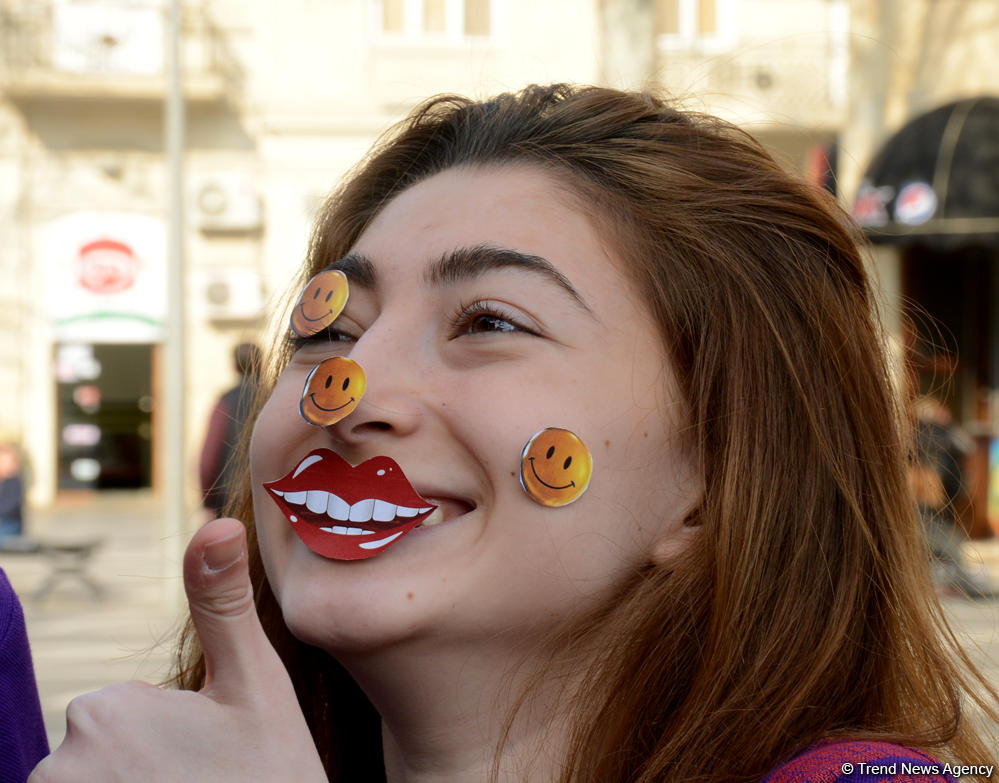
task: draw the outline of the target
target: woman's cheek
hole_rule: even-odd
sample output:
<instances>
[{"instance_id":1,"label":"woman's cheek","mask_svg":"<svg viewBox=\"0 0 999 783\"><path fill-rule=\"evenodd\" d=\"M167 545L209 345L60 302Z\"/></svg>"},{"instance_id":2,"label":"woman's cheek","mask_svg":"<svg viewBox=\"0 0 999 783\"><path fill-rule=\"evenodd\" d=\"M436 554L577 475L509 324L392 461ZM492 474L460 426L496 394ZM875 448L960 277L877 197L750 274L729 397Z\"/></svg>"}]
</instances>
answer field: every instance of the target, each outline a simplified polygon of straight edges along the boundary
<instances>
[{"instance_id":1,"label":"woman's cheek","mask_svg":"<svg viewBox=\"0 0 999 783\"><path fill-rule=\"evenodd\" d=\"M279 379L274 388L271 395L261 410L254 427L251 444L251 468L269 469L268 462L279 454L283 455L286 450L294 447L295 437L300 437L311 429L298 413L302 384L295 379L290 371L286 370ZM260 480L268 481L268 476L256 476Z\"/></svg>"}]
</instances>

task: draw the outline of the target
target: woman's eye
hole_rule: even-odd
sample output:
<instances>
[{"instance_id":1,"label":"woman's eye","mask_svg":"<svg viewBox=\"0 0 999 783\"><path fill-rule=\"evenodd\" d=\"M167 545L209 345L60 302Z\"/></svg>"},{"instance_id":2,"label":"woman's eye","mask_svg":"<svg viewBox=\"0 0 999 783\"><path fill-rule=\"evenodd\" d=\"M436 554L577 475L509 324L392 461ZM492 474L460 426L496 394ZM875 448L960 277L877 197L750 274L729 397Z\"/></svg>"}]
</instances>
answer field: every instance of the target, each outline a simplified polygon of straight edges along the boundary
<instances>
[{"instance_id":1,"label":"woman's eye","mask_svg":"<svg viewBox=\"0 0 999 783\"><path fill-rule=\"evenodd\" d=\"M506 320L495 315L487 314L479 314L470 319L467 329L467 333L493 332L497 331L502 332L508 332L517 331L518 327Z\"/></svg>"},{"instance_id":2,"label":"woman's eye","mask_svg":"<svg viewBox=\"0 0 999 783\"><path fill-rule=\"evenodd\" d=\"M330 328L327 333L328 340L332 342L339 342L354 341L355 339L352 335L340 330Z\"/></svg>"},{"instance_id":3,"label":"woman's eye","mask_svg":"<svg viewBox=\"0 0 999 783\"><path fill-rule=\"evenodd\" d=\"M292 345L293 350L297 351L304 348L319 347L332 343L351 342L357 339L350 334L330 326L312 335L303 337L289 331L289 339Z\"/></svg>"},{"instance_id":4,"label":"woman's eye","mask_svg":"<svg viewBox=\"0 0 999 783\"><path fill-rule=\"evenodd\" d=\"M450 319L451 334L456 337L468 335L477 335L493 333L518 333L537 334L531 330L527 328L514 316L494 304L481 301L476 301L459 308Z\"/></svg>"}]
</instances>

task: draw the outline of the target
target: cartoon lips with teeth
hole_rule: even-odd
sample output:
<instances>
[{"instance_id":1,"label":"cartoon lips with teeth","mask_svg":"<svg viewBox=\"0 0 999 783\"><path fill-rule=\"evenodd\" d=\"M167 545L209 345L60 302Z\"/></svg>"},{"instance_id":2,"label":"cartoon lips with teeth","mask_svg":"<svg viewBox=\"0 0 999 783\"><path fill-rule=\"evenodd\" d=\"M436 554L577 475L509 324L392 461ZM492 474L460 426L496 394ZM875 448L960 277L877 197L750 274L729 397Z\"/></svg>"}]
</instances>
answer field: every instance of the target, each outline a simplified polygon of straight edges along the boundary
<instances>
[{"instance_id":1,"label":"cartoon lips with teeth","mask_svg":"<svg viewBox=\"0 0 999 783\"><path fill-rule=\"evenodd\" d=\"M435 511L436 505L421 497L413 488L396 462L385 456L374 457L355 467L332 450L320 448L312 451L284 478L263 484L305 545L320 556L340 560L366 559L384 551L421 523Z\"/></svg>"},{"instance_id":2,"label":"cartoon lips with teeth","mask_svg":"<svg viewBox=\"0 0 999 783\"><path fill-rule=\"evenodd\" d=\"M347 357L332 357L317 364L306 378L305 385L299 407L301 415L310 423L317 426L331 426L353 412L364 393L366 386L366 376L360 365Z\"/></svg>"},{"instance_id":3,"label":"cartoon lips with teeth","mask_svg":"<svg viewBox=\"0 0 999 783\"><path fill-rule=\"evenodd\" d=\"M520 478L522 487L531 498L542 505L552 507L564 506L578 499L588 487L592 471L592 456L583 441L571 431L558 428L547 428L536 433L527 443L522 451L521 474Z\"/></svg>"},{"instance_id":4,"label":"cartoon lips with teeth","mask_svg":"<svg viewBox=\"0 0 999 783\"><path fill-rule=\"evenodd\" d=\"M301 337L309 337L330 325L339 315L345 307L349 294L348 282L345 274L338 270L327 270L316 275L309 281L293 309L290 320L291 329Z\"/></svg>"}]
</instances>

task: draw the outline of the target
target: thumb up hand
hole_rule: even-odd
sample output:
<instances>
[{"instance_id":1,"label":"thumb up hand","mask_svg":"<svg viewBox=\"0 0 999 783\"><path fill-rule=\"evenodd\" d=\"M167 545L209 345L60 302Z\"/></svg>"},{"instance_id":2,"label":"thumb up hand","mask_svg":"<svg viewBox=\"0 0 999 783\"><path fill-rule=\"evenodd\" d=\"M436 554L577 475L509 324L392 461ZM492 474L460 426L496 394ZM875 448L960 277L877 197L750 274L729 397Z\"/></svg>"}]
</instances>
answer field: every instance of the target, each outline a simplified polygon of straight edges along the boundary
<instances>
[{"instance_id":1,"label":"thumb up hand","mask_svg":"<svg viewBox=\"0 0 999 783\"><path fill-rule=\"evenodd\" d=\"M79 783L195 781L292 781L325 783L327 779L286 670L265 635L256 614L247 567L246 537L243 525L235 519L217 519L204 526L193 536L184 557L184 577L192 618L205 655L208 679L200 692L164 691L143 682L117 684L74 699L67 709L67 732L63 744L35 768L27 783Z\"/></svg>"}]
</instances>

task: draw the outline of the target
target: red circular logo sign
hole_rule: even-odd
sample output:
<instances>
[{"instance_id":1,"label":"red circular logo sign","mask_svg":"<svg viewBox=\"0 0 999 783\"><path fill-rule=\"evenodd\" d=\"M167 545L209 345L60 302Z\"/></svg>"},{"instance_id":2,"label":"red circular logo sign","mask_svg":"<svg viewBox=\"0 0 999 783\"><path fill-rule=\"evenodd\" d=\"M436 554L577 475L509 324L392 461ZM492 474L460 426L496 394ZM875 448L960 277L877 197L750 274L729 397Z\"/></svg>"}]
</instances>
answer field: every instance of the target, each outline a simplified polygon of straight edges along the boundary
<instances>
[{"instance_id":1,"label":"red circular logo sign","mask_svg":"<svg viewBox=\"0 0 999 783\"><path fill-rule=\"evenodd\" d=\"M81 285L85 288L96 293L107 294L114 293L128 289L134 284L138 266L137 258L131 248L120 242L109 239L100 239L85 245L79 250L78 265L78 278Z\"/></svg>"}]
</instances>

